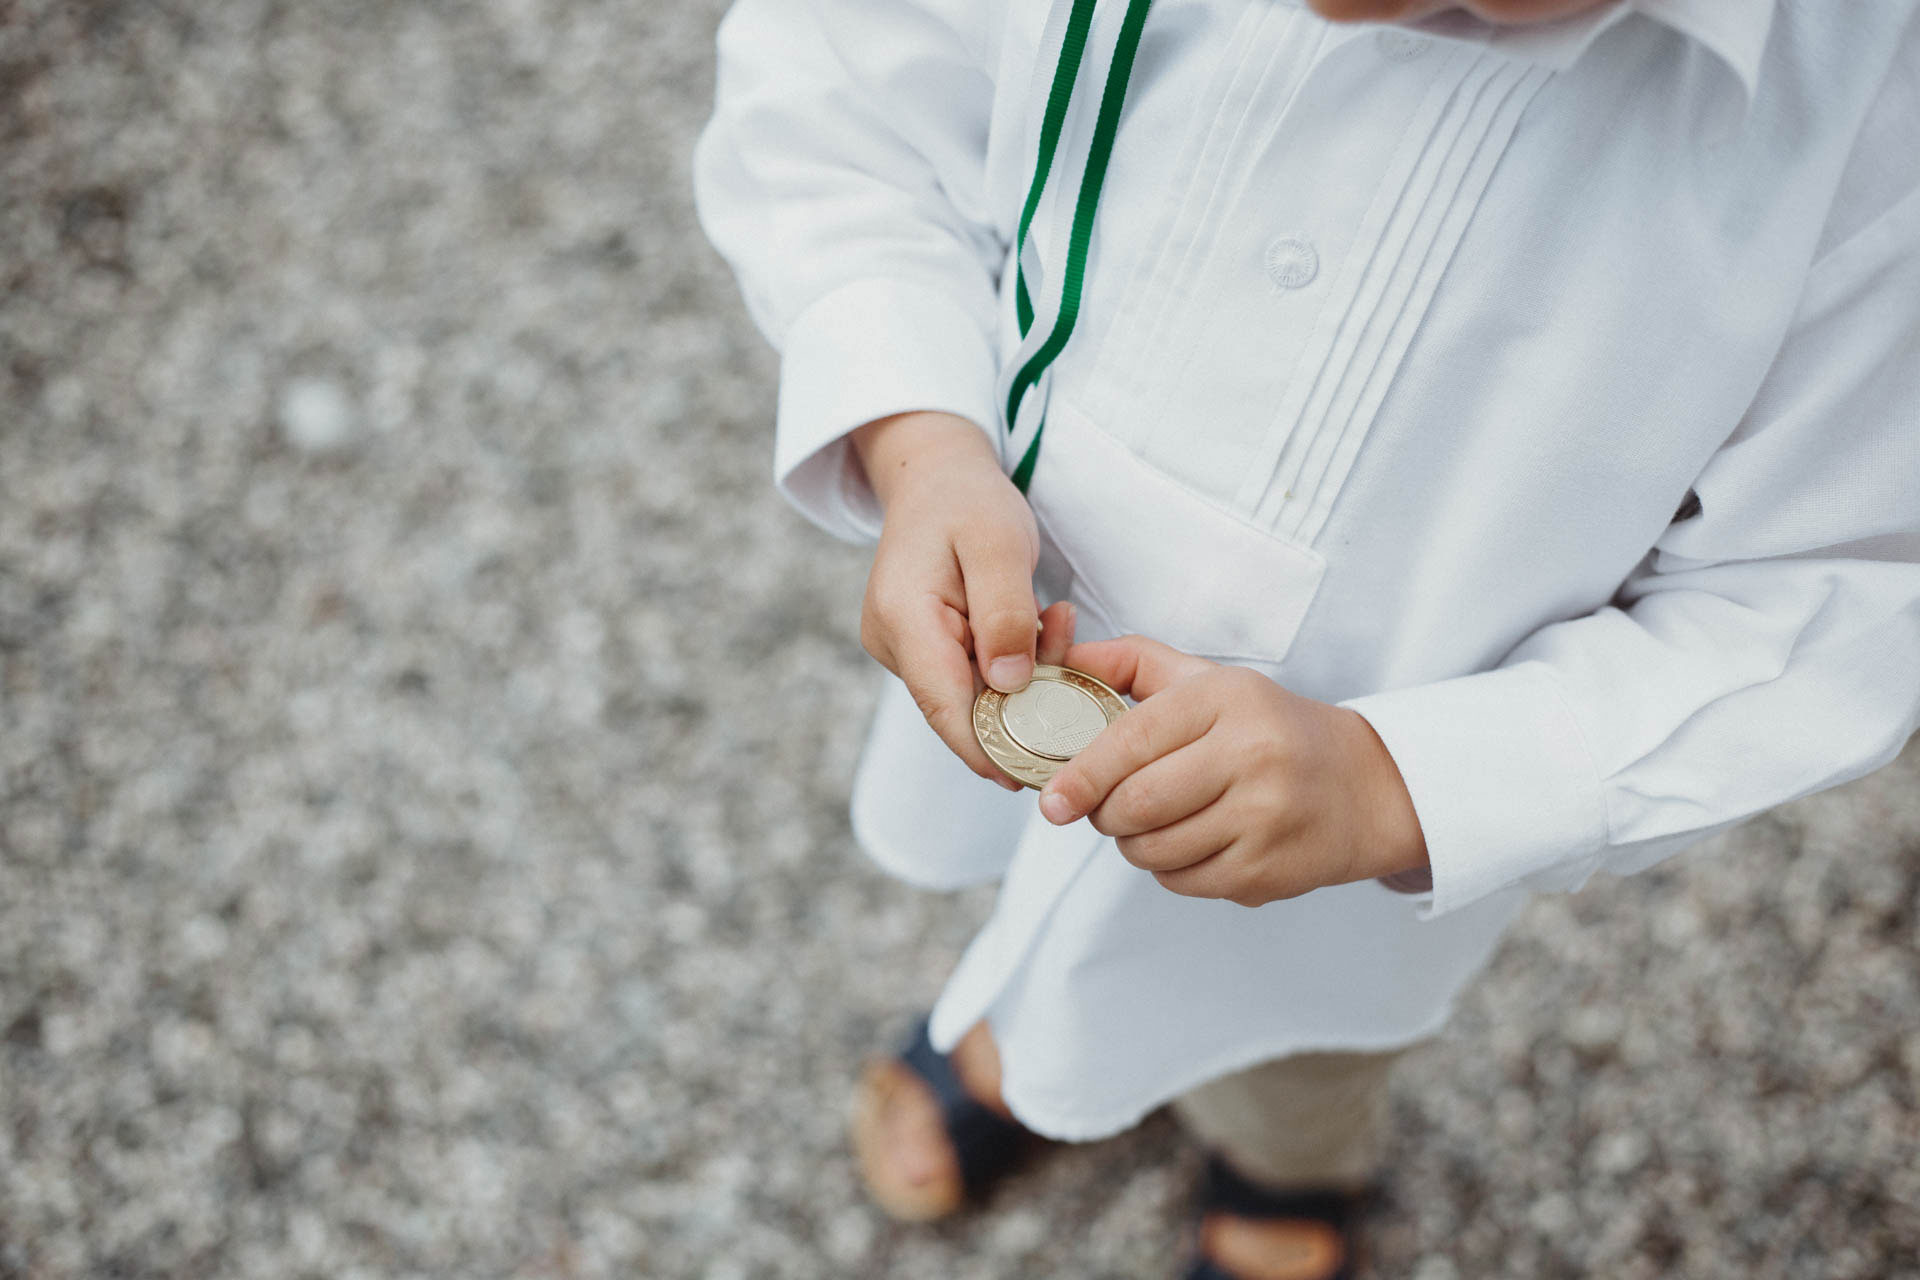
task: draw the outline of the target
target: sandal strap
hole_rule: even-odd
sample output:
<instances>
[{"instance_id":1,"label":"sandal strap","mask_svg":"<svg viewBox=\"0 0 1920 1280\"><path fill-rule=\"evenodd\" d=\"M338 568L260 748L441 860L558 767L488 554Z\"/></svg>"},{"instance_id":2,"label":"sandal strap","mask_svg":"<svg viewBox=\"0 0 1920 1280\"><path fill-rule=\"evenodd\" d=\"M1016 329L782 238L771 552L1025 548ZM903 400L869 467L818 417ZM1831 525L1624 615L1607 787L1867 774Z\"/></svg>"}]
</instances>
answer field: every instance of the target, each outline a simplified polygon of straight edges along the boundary
<instances>
[{"instance_id":1,"label":"sandal strap","mask_svg":"<svg viewBox=\"0 0 1920 1280\"><path fill-rule=\"evenodd\" d=\"M1217 1155L1209 1154L1199 1201L1199 1213L1218 1212L1249 1219L1304 1219L1324 1222L1344 1232L1352 1219L1358 1198L1355 1194L1328 1189L1275 1190L1264 1187L1245 1178Z\"/></svg>"},{"instance_id":2,"label":"sandal strap","mask_svg":"<svg viewBox=\"0 0 1920 1280\"><path fill-rule=\"evenodd\" d=\"M1244 1178L1217 1154L1209 1153L1196 1209L1196 1219L1215 1212L1252 1220L1294 1219L1321 1222L1333 1227L1350 1246L1352 1224L1362 1195L1331 1189L1273 1190ZM1197 1257L1184 1280L1242 1280L1206 1257ZM1351 1261L1344 1259L1330 1280L1352 1280Z\"/></svg>"},{"instance_id":3,"label":"sandal strap","mask_svg":"<svg viewBox=\"0 0 1920 1280\"><path fill-rule=\"evenodd\" d=\"M929 1016L920 1017L908 1045L898 1057L928 1084L939 1104L945 1128L955 1151L961 1177L969 1197L980 1197L992 1181L1013 1166L1026 1150L1030 1132L969 1095L947 1056L934 1048L929 1037Z\"/></svg>"},{"instance_id":4,"label":"sandal strap","mask_svg":"<svg viewBox=\"0 0 1920 1280\"><path fill-rule=\"evenodd\" d=\"M1191 1269L1187 1272L1185 1280L1243 1280L1242 1277L1235 1276L1221 1268L1210 1260L1202 1258L1195 1261Z\"/></svg>"}]
</instances>

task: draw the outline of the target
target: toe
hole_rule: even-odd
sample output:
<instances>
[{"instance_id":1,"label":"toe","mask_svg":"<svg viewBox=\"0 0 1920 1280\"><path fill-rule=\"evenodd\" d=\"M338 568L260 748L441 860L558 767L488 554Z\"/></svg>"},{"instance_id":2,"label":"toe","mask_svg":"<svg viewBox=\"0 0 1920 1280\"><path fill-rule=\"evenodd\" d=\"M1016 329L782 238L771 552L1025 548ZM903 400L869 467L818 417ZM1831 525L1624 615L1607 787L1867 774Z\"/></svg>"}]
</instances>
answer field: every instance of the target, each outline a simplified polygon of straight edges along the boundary
<instances>
[{"instance_id":1,"label":"toe","mask_svg":"<svg viewBox=\"0 0 1920 1280\"><path fill-rule=\"evenodd\" d=\"M1201 1224L1201 1253L1221 1268L1242 1280L1333 1280L1346 1261L1346 1244L1341 1232L1329 1223L1307 1219L1256 1220L1216 1213L1207 1215Z\"/></svg>"},{"instance_id":2,"label":"toe","mask_svg":"<svg viewBox=\"0 0 1920 1280\"><path fill-rule=\"evenodd\" d=\"M956 1155L944 1127L936 1097L915 1072L896 1060L877 1060L869 1064L857 1089L851 1134L862 1177L875 1201L893 1217L904 1220L924 1220L946 1215L958 1207L964 1195Z\"/></svg>"}]
</instances>

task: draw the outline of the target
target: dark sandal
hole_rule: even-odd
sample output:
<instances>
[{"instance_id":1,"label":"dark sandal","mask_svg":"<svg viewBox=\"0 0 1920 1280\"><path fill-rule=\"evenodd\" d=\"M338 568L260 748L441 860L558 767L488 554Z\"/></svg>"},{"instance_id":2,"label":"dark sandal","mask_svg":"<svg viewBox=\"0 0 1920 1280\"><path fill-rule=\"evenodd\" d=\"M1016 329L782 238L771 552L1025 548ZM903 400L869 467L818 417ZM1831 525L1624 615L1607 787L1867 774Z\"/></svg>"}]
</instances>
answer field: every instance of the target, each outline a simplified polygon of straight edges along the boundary
<instances>
[{"instance_id":1,"label":"dark sandal","mask_svg":"<svg viewBox=\"0 0 1920 1280\"><path fill-rule=\"evenodd\" d=\"M1217 1213L1255 1221L1287 1221L1300 1223L1303 1229L1297 1246L1297 1255L1265 1270L1270 1274L1287 1276L1291 1280L1352 1280L1352 1229L1361 1197L1357 1194L1334 1190L1271 1191L1245 1179L1218 1155L1209 1155L1194 1217L1196 1224L1203 1224L1208 1214ZM1196 1258L1185 1280L1249 1280L1202 1255Z\"/></svg>"},{"instance_id":2,"label":"dark sandal","mask_svg":"<svg viewBox=\"0 0 1920 1280\"><path fill-rule=\"evenodd\" d=\"M965 1089L948 1056L934 1048L928 1035L929 1017L921 1015L906 1046L890 1060L872 1064L863 1080L853 1119L853 1141L868 1191L886 1212L899 1220L922 1221L947 1215L966 1202L978 1202L1001 1176L1016 1166L1040 1139L1028 1130L972 1097ZM938 1104L943 1126L954 1152L959 1175L958 1186L892 1191L877 1184L870 1171L877 1157L863 1142L863 1127L872 1122L865 1108L885 1105L883 1076L893 1064L903 1065L928 1086Z\"/></svg>"}]
</instances>

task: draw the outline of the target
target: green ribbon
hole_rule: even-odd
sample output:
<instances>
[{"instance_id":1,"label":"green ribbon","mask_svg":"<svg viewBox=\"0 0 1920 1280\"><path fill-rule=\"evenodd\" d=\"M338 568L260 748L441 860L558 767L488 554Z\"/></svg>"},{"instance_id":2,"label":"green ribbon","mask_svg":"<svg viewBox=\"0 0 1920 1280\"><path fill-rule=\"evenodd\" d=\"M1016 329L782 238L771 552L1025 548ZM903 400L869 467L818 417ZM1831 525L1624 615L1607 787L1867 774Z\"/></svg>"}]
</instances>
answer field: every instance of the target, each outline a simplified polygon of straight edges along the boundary
<instances>
[{"instance_id":1,"label":"green ribbon","mask_svg":"<svg viewBox=\"0 0 1920 1280\"><path fill-rule=\"evenodd\" d=\"M1033 307L1024 273L1024 250L1031 225L1049 177L1082 60L1097 0L1074 0L1055 71L1042 126L1036 170L1027 195L1019 226L1016 250L1018 319L1021 338L1026 339L1033 321Z\"/></svg>"},{"instance_id":2,"label":"green ribbon","mask_svg":"<svg viewBox=\"0 0 1920 1280\"><path fill-rule=\"evenodd\" d=\"M1113 144L1151 0L1130 0L1106 79L1087 165L1078 196L1063 277L1060 310L1051 333L1017 374L1009 390L1006 419L1011 432L1022 400L1066 346L1077 323L1094 220L1110 163ZM1023 252L1027 233L1051 167L1084 50L1095 0L1075 0L1043 123L1040 152L1021 223L1016 253ZM1045 426L1044 413L1031 442L1012 474L1012 481L1023 494L1030 483ZM1031 329L1032 311L1021 263L1017 268L1017 298L1022 339Z\"/></svg>"}]
</instances>

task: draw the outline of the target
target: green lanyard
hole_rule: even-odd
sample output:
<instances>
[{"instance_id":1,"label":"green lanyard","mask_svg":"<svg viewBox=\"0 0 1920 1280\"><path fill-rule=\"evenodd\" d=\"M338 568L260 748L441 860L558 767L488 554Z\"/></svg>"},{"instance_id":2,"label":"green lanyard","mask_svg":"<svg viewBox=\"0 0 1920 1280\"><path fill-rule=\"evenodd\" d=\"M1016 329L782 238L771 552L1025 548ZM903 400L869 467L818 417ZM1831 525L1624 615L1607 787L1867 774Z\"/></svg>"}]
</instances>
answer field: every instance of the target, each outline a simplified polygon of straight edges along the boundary
<instances>
[{"instance_id":1,"label":"green lanyard","mask_svg":"<svg viewBox=\"0 0 1920 1280\"><path fill-rule=\"evenodd\" d=\"M1006 418L1008 432L1013 432L1021 403L1066 346L1078 319L1094 220L1109 165L1114 139L1151 0L1130 0L1105 84L1074 215L1063 278L1059 311L1049 336L1018 371L1009 389ZM1096 0L1074 0L1044 116L1035 173L1023 210L1016 247L1016 285L1018 316L1022 340L1028 336L1035 315L1024 274L1024 250L1029 229L1048 180L1084 53ZM1012 474L1012 481L1023 494L1030 483L1045 426L1044 413L1035 434Z\"/></svg>"}]
</instances>

